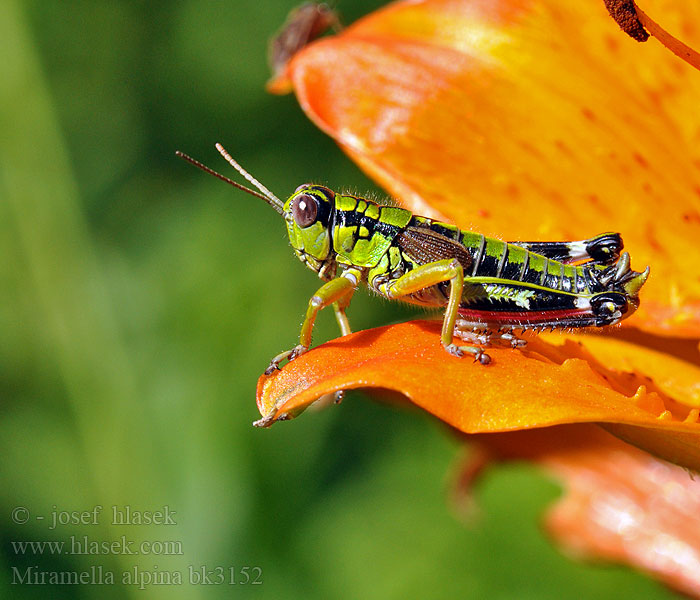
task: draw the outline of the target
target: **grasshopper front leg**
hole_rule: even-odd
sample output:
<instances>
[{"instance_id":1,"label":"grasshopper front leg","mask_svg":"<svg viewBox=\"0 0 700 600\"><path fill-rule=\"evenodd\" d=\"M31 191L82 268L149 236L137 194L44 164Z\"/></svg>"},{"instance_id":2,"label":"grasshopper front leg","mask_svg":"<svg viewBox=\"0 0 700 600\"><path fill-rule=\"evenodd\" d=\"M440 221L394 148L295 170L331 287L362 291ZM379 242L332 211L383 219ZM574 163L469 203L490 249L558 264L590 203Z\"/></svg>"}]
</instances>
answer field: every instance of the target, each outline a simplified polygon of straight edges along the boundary
<instances>
[{"instance_id":1,"label":"grasshopper front leg","mask_svg":"<svg viewBox=\"0 0 700 600\"><path fill-rule=\"evenodd\" d=\"M350 326L345 311L358 284L361 274L358 270L348 269L340 276L326 283L311 297L300 333L300 343L292 349L281 353L274 357L265 371L265 375L270 375L274 370L279 369L279 364L286 359L290 361L307 351L311 345L313 328L318 312L329 305L333 305L336 317L343 335L350 333Z\"/></svg>"},{"instance_id":2,"label":"grasshopper front leg","mask_svg":"<svg viewBox=\"0 0 700 600\"><path fill-rule=\"evenodd\" d=\"M448 302L445 312L441 334L441 342L446 351L455 356L461 357L466 352L470 353L483 364L488 364L491 358L480 348L469 346L458 346L452 342L464 285L463 267L457 259L445 259L417 267L395 280L382 285L379 290L390 299L396 299L419 291L444 282L450 282L450 290Z\"/></svg>"}]
</instances>

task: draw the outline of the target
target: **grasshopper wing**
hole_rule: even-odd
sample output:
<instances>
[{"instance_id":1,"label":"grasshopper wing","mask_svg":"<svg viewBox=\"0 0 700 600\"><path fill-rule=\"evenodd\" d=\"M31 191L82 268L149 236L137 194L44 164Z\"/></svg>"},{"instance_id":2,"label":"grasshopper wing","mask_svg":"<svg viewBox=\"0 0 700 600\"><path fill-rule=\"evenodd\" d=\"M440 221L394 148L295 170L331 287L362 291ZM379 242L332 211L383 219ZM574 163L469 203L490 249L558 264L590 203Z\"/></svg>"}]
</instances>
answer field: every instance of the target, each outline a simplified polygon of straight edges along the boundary
<instances>
[{"instance_id":1,"label":"grasshopper wing","mask_svg":"<svg viewBox=\"0 0 700 600\"><path fill-rule=\"evenodd\" d=\"M466 272L471 266L473 261L471 256L465 247L457 241L427 228L408 226L399 234L395 240L400 250L421 266L441 260L455 258L459 261Z\"/></svg>"}]
</instances>

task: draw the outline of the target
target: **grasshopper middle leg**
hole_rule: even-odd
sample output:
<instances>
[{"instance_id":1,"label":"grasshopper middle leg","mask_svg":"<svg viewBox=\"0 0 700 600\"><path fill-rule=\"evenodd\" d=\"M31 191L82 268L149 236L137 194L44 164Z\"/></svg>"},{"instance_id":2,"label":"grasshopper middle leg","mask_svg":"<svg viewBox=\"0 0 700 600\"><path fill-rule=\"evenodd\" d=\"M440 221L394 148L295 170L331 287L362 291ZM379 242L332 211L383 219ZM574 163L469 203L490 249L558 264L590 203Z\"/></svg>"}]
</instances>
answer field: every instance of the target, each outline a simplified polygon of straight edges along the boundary
<instances>
[{"instance_id":1,"label":"grasshopper middle leg","mask_svg":"<svg viewBox=\"0 0 700 600\"><path fill-rule=\"evenodd\" d=\"M444 282L450 282L450 290L441 332L441 342L446 351L453 355L460 357L466 352L472 354L474 358L483 364L489 364L490 358L481 348L473 346L458 346L452 342L464 285L463 267L457 259L445 259L424 265L412 270L393 281L383 284L380 288L381 293L391 299L395 299L405 296Z\"/></svg>"},{"instance_id":2,"label":"grasshopper middle leg","mask_svg":"<svg viewBox=\"0 0 700 600\"><path fill-rule=\"evenodd\" d=\"M511 329L501 330L502 331L481 330L477 328L478 326L471 322L463 319L458 318L455 327L455 335L464 341L470 342L484 346L497 346L513 348L524 348L527 344L527 340L518 337Z\"/></svg>"}]
</instances>

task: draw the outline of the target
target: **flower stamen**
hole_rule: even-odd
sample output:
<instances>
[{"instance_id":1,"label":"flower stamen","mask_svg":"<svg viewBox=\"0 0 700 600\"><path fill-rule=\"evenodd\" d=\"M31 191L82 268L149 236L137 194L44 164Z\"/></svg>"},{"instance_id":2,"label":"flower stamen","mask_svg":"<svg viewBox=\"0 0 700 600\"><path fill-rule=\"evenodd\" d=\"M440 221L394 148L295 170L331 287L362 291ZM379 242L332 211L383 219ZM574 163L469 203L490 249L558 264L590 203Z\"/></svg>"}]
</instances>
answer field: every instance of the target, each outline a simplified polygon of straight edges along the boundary
<instances>
[{"instance_id":1,"label":"flower stamen","mask_svg":"<svg viewBox=\"0 0 700 600\"><path fill-rule=\"evenodd\" d=\"M631 0L603 0L607 10L611 16L625 33L634 39L640 42L645 42L649 38L649 34L645 29L637 13L635 3Z\"/></svg>"},{"instance_id":2,"label":"flower stamen","mask_svg":"<svg viewBox=\"0 0 700 600\"><path fill-rule=\"evenodd\" d=\"M658 41L677 56L696 68L700 70L700 53L677 39L652 19L632 0L603 0L608 12L624 32L634 39L640 42L647 41L650 35L654 36Z\"/></svg>"}]
</instances>

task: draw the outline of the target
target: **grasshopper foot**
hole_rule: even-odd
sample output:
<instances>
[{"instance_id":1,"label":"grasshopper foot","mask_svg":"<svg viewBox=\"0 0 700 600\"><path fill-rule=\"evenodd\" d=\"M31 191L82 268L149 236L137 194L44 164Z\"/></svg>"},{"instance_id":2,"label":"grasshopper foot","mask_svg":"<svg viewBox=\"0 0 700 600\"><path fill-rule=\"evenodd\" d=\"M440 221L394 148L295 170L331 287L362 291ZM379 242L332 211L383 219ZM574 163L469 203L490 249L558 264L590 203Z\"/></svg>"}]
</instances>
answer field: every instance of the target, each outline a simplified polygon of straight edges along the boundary
<instances>
[{"instance_id":1,"label":"grasshopper foot","mask_svg":"<svg viewBox=\"0 0 700 600\"><path fill-rule=\"evenodd\" d=\"M505 333L501 333L501 335L491 342L495 345L500 341L503 345L508 346L512 348L517 349L523 348L527 346L527 340L519 338L512 333L506 332Z\"/></svg>"},{"instance_id":2,"label":"grasshopper foot","mask_svg":"<svg viewBox=\"0 0 700 600\"><path fill-rule=\"evenodd\" d=\"M280 370L280 363L286 359L290 362L308 350L308 347L300 344L296 346L292 349L281 353L274 357L265 371L265 375L270 375L276 370Z\"/></svg>"},{"instance_id":3,"label":"grasshopper foot","mask_svg":"<svg viewBox=\"0 0 700 600\"><path fill-rule=\"evenodd\" d=\"M527 340L519 338L512 330L496 331L481 331L473 329L468 322L462 322L458 321L455 330L455 335L465 341L483 346L502 347L507 347L515 349L521 349L527 346ZM483 364L488 364L482 362L481 357L476 357Z\"/></svg>"},{"instance_id":4,"label":"grasshopper foot","mask_svg":"<svg viewBox=\"0 0 700 600\"><path fill-rule=\"evenodd\" d=\"M466 352L474 356L474 362L478 362L483 365L488 365L491 361L491 357L480 348L472 346L458 346L453 343L445 346L445 350L449 353L457 357L463 357Z\"/></svg>"},{"instance_id":5,"label":"grasshopper foot","mask_svg":"<svg viewBox=\"0 0 700 600\"><path fill-rule=\"evenodd\" d=\"M444 346L444 347L447 352L452 355L458 357L462 357L464 354L464 352L461 347L460 347L453 343L448 344L450 345Z\"/></svg>"},{"instance_id":6,"label":"grasshopper foot","mask_svg":"<svg viewBox=\"0 0 700 600\"><path fill-rule=\"evenodd\" d=\"M478 348L474 348L475 352L474 353L474 362L478 362L482 365L486 365L490 364L492 359L489 354L485 353L482 349Z\"/></svg>"}]
</instances>

